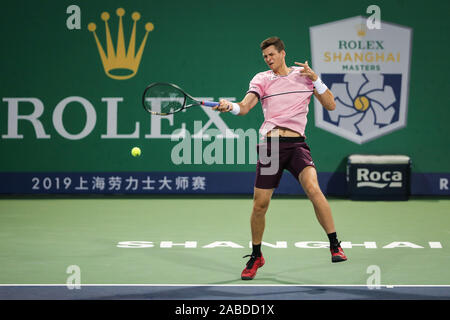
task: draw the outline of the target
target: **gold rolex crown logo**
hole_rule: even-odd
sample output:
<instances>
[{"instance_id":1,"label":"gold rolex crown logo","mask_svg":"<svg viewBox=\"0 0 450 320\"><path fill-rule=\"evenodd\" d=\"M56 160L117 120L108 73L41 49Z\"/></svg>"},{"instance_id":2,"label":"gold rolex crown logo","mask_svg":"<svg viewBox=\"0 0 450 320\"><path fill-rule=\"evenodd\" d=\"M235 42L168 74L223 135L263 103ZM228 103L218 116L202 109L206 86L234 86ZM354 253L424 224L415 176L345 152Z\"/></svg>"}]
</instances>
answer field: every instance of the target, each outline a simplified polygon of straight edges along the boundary
<instances>
[{"instance_id":1,"label":"gold rolex crown logo","mask_svg":"<svg viewBox=\"0 0 450 320\"><path fill-rule=\"evenodd\" d=\"M106 40L106 54L95 32L97 27L95 23L89 23L88 30L92 32L94 36L100 56L105 72L110 78L121 80L129 79L137 73L144 49L149 32L154 29L154 25L150 22L145 24L145 28L146 32L137 52L135 54L136 40L136 29L137 21L141 18L140 13L136 12L132 13L133 26L131 35L128 46L128 50L125 50L125 40L123 26L123 17L126 11L122 8L117 8L116 13L119 18L119 26L116 51L114 47L108 23L110 16L108 12L103 12L101 15L101 19L105 22ZM120 74L125 72L127 74Z\"/></svg>"},{"instance_id":2,"label":"gold rolex crown logo","mask_svg":"<svg viewBox=\"0 0 450 320\"><path fill-rule=\"evenodd\" d=\"M363 24L361 24L356 27L357 33L358 36L363 37L366 35L367 30L365 25Z\"/></svg>"}]
</instances>

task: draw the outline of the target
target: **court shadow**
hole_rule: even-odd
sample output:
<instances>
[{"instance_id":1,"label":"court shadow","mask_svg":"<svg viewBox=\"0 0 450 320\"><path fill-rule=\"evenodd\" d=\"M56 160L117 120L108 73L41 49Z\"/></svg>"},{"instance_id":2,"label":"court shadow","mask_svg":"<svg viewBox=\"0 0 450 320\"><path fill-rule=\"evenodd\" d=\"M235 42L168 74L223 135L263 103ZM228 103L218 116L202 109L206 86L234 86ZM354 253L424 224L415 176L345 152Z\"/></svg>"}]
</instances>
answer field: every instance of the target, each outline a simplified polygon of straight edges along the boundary
<instances>
[{"instance_id":1,"label":"court shadow","mask_svg":"<svg viewBox=\"0 0 450 320\"><path fill-rule=\"evenodd\" d=\"M110 295L104 295L101 297L96 297L96 299L119 300L129 299L132 300L254 300L284 300L288 297L294 298L299 292L306 293L310 295L317 294L318 290L322 291L325 289L320 289L303 287L299 289L291 287L252 286L245 285L239 286L201 286L157 287L153 286L143 290L139 287L135 288L135 293L116 294Z\"/></svg>"},{"instance_id":2,"label":"court shadow","mask_svg":"<svg viewBox=\"0 0 450 320\"><path fill-rule=\"evenodd\" d=\"M416 287L376 288L371 289L365 286L325 286L321 287L313 286L263 286L265 285L255 286L242 285L236 286L162 286L140 287L108 287L95 291L95 297L89 297L101 300L125 300L129 299L134 300L449 300L449 289L439 290L439 288L428 288L428 290Z\"/></svg>"}]
</instances>

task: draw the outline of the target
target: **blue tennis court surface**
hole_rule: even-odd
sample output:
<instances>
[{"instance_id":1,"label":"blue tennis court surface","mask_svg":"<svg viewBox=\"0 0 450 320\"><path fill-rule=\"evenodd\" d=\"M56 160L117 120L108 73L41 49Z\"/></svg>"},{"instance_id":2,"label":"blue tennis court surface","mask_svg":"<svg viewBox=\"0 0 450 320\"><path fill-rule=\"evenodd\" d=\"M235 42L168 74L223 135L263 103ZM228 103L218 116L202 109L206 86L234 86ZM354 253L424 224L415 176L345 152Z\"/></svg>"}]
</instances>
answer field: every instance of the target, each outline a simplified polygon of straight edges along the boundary
<instances>
[{"instance_id":1,"label":"blue tennis court surface","mask_svg":"<svg viewBox=\"0 0 450 320\"><path fill-rule=\"evenodd\" d=\"M383 285L378 287L339 285L316 285L299 286L293 285L203 285L143 285L139 286L133 285L89 285L71 289L64 285L2 285L0 289L0 299L9 300L75 300L79 299L106 300L361 300L450 300L450 286L389 286Z\"/></svg>"}]
</instances>

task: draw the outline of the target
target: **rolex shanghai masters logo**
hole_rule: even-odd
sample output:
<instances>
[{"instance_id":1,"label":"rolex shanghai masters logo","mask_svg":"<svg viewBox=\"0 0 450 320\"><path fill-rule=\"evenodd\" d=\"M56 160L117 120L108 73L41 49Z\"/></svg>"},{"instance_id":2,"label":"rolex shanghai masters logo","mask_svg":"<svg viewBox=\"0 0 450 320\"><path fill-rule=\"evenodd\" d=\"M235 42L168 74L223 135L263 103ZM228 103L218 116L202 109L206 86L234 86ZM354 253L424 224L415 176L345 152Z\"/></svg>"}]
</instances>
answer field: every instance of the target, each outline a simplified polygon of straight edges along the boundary
<instances>
[{"instance_id":1,"label":"rolex shanghai masters logo","mask_svg":"<svg viewBox=\"0 0 450 320\"><path fill-rule=\"evenodd\" d=\"M366 29L366 17L356 17L316 26L310 28L312 59L312 66L335 96L336 109L332 111L326 111L315 99L315 116L316 126L359 144L365 143L406 126L408 98L412 30L407 27L381 22L381 29Z\"/></svg>"},{"instance_id":2,"label":"rolex shanghai masters logo","mask_svg":"<svg viewBox=\"0 0 450 320\"><path fill-rule=\"evenodd\" d=\"M118 18L118 30L117 34L116 47L114 47L113 37L112 37L108 22L110 18L110 14L106 12L101 13L101 19L105 24L106 48L106 52L96 33L97 28L96 24L92 22L88 24L88 30L92 32L95 40L102 64L105 72L108 77L118 80L123 80L131 78L136 75L143 53L149 32L154 29L154 25L150 22L145 23L145 34L140 44L136 44L136 31L138 22L141 18L140 12L133 12L131 16L133 23L127 48L124 30L124 23L125 9L119 8L115 11Z\"/></svg>"}]
</instances>

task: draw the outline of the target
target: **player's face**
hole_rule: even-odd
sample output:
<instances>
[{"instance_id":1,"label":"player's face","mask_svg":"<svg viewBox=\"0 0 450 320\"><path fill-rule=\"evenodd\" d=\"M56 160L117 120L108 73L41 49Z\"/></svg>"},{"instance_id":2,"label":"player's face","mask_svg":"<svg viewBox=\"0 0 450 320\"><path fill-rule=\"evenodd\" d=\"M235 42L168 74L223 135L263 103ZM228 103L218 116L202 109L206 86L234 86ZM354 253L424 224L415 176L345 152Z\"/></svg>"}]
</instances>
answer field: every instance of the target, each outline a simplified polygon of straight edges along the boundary
<instances>
[{"instance_id":1,"label":"player's face","mask_svg":"<svg viewBox=\"0 0 450 320\"><path fill-rule=\"evenodd\" d=\"M278 51L274 45L271 45L263 50L262 53L264 59L266 63L269 67L271 69L274 71L280 69L284 64L285 55L285 51L283 50L279 52Z\"/></svg>"}]
</instances>

